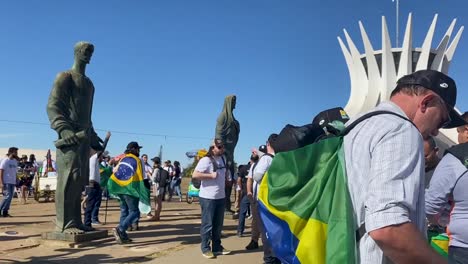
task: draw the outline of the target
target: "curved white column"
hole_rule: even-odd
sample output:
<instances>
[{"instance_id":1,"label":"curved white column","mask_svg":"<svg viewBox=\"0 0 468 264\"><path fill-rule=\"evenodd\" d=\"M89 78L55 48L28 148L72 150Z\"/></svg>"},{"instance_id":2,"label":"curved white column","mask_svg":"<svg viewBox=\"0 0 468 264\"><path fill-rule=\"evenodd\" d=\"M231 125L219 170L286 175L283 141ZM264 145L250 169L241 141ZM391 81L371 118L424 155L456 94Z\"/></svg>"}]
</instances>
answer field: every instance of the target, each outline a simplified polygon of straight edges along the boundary
<instances>
[{"instance_id":1,"label":"curved white column","mask_svg":"<svg viewBox=\"0 0 468 264\"><path fill-rule=\"evenodd\" d=\"M353 116L371 109L381 101L389 100L391 93L396 85L396 81L401 77L418 70L427 69L431 69L438 70L447 74L457 46L462 34L464 27L460 27L456 35L450 43L450 39L456 23L456 19L453 20L436 49L431 48L438 17L436 13L428 30L424 41L421 48L413 48L412 15L410 12L407 22L402 47L398 47L392 48L385 17L382 17L382 49L375 51L372 44L369 39L363 24L359 22L361 36L364 46L364 52L362 55L345 29L344 33L346 40L346 45L339 36L338 41L345 58L349 72L351 87L350 97L345 108L349 115ZM452 130L441 130L440 140L448 145L456 143L456 133ZM419 53L419 59L413 62L413 58L417 58L415 52ZM397 65L394 58L399 58ZM362 63L364 58L366 63ZM381 56L380 60L376 57Z\"/></svg>"}]
</instances>

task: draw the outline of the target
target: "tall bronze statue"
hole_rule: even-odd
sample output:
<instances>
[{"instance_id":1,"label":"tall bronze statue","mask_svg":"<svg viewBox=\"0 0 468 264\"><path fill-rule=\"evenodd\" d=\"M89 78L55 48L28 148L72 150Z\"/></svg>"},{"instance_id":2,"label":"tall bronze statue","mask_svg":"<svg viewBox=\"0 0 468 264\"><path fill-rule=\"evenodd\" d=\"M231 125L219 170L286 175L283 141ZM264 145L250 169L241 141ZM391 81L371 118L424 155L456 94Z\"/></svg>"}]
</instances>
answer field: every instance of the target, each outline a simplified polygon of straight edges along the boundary
<instances>
[{"instance_id":1,"label":"tall bronze statue","mask_svg":"<svg viewBox=\"0 0 468 264\"><path fill-rule=\"evenodd\" d=\"M56 154L57 174L57 185L55 198L56 210L56 231L64 233L77 234L92 230L84 226L81 219L81 194L89 180L89 160L90 148L101 152L103 148L102 141L94 130L91 119L94 91L93 83L85 74L86 65L90 63L91 57L94 51L94 47L91 43L79 42L74 46L74 64L70 70L59 73L54 82L47 106L47 112L52 128L57 132L59 139L54 143L57 148Z\"/></svg>"},{"instance_id":2,"label":"tall bronze statue","mask_svg":"<svg viewBox=\"0 0 468 264\"><path fill-rule=\"evenodd\" d=\"M231 181L226 181L226 211L232 212L230 208L231 206L230 195L231 195L234 172L234 151L238 141L240 130L240 125L238 121L234 118L233 111L236 106L236 95L230 95L225 97L223 108L217 120L215 138L220 138L224 143L226 160L226 164L231 176Z\"/></svg>"}]
</instances>

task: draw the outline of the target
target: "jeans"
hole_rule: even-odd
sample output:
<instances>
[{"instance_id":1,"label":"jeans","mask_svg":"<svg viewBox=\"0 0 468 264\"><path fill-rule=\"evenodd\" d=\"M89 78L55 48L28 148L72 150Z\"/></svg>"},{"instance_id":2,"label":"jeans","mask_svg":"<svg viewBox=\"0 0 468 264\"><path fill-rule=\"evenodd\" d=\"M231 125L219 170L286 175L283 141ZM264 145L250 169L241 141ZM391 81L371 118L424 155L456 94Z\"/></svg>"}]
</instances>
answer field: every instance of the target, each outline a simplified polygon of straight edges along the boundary
<instances>
[{"instance_id":1,"label":"jeans","mask_svg":"<svg viewBox=\"0 0 468 264\"><path fill-rule=\"evenodd\" d=\"M92 222L99 222L99 211L101 203L102 195L102 191L100 185L97 183L90 188L88 193L87 196L87 200L86 207L84 215L84 225L87 226L91 226Z\"/></svg>"},{"instance_id":2,"label":"jeans","mask_svg":"<svg viewBox=\"0 0 468 264\"><path fill-rule=\"evenodd\" d=\"M250 207L250 201L247 195L244 195L242 198L240 206L239 221L237 231L237 233L242 234L243 234L245 227L245 219Z\"/></svg>"},{"instance_id":3,"label":"jeans","mask_svg":"<svg viewBox=\"0 0 468 264\"><path fill-rule=\"evenodd\" d=\"M466 248L450 246L448 252L448 263L451 264L467 264L468 262L468 248Z\"/></svg>"},{"instance_id":4,"label":"jeans","mask_svg":"<svg viewBox=\"0 0 468 264\"><path fill-rule=\"evenodd\" d=\"M172 197L175 190L176 195L182 198L182 196L180 188L180 180L174 179L170 181L170 197Z\"/></svg>"},{"instance_id":5,"label":"jeans","mask_svg":"<svg viewBox=\"0 0 468 264\"><path fill-rule=\"evenodd\" d=\"M136 197L131 196L127 195L119 194L120 202L120 207L121 211L120 220L118 227L119 230L124 237L124 238L128 238L126 231L128 227L138 219L140 214L138 206L140 200Z\"/></svg>"},{"instance_id":6,"label":"jeans","mask_svg":"<svg viewBox=\"0 0 468 264\"><path fill-rule=\"evenodd\" d=\"M4 184L3 187L3 198L1 202L0 203L0 214L5 215L7 215L9 210L14 193L15 189L15 184Z\"/></svg>"},{"instance_id":7,"label":"jeans","mask_svg":"<svg viewBox=\"0 0 468 264\"><path fill-rule=\"evenodd\" d=\"M222 250L221 239L221 233L223 225L224 217L225 199L215 199L217 200L202 198L200 196L199 200L201 208L201 213L202 217L200 233L201 237L201 250L203 254L210 251L217 252ZM210 248L210 239L212 242L212 248Z\"/></svg>"}]
</instances>

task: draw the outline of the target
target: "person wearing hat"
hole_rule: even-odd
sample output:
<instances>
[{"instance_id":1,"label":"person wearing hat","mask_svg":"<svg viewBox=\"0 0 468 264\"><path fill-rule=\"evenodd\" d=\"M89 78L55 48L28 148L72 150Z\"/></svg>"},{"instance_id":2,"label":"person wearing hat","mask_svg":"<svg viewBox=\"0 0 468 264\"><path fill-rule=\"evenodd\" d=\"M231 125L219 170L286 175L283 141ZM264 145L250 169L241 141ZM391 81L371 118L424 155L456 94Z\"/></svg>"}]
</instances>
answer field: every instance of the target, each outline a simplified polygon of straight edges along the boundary
<instances>
[{"instance_id":1,"label":"person wearing hat","mask_svg":"<svg viewBox=\"0 0 468 264\"><path fill-rule=\"evenodd\" d=\"M279 135L273 132L268 138L266 144L259 147L259 152L262 152L263 154L259 159L257 163L254 167L251 176L253 179L254 186L253 184L252 213L253 213L252 226L257 225L257 229L261 236L263 245L263 259L264 263L269 264L280 264L281 262L275 255L271 247L267 241L266 235L260 215L258 206L258 196L259 186L265 174L268 170L271 165L273 159L275 154L275 147L274 149L275 142ZM250 246L254 240L252 239L251 243L246 248ZM258 234L257 239L258 241Z\"/></svg>"},{"instance_id":2,"label":"person wearing hat","mask_svg":"<svg viewBox=\"0 0 468 264\"><path fill-rule=\"evenodd\" d=\"M92 225L99 225L103 224L99 220L99 213L102 197L103 189L106 185L109 177L112 172L112 168L102 166L101 163L106 155L109 153L104 153L101 151L97 152L91 149L91 156L89 160L89 183L86 189L86 193L85 204L86 202L83 224L92 230Z\"/></svg>"},{"instance_id":3,"label":"person wearing hat","mask_svg":"<svg viewBox=\"0 0 468 264\"><path fill-rule=\"evenodd\" d=\"M171 163L171 160L166 160L164 163L163 169L167 171L169 175L169 179L168 177L167 182L165 189L162 199L162 201L165 201L165 197L167 193L168 195L168 201L170 201L172 197L172 192L170 184L174 175L174 169Z\"/></svg>"},{"instance_id":4,"label":"person wearing hat","mask_svg":"<svg viewBox=\"0 0 468 264\"><path fill-rule=\"evenodd\" d=\"M379 114L366 119L355 126L344 138L344 149L348 187L356 222L356 229L359 235L357 240L361 264L391 263L446 263L446 260L430 247L425 237L426 222L424 208L424 167L423 140L438 135L439 128L452 128L467 124L454 109L457 91L455 81L441 72L430 70L422 70L400 78L388 101L382 102L371 111L388 111L395 114ZM356 116L346 124L350 124L360 116Z\"/></svg>"},{"instance_id":5,"label":"person wearing hat","mask_svg":"<svg viewBox=\"0 0 468 264\"><path fill-rule=\"evenodd\" d=\"M200 160L194 170L192 178L201 180L199 198L202 218L200 231L201 239L201 247L202 255L209 259L216 258L217 255L225 255L231 253L223 247L221 243L221 232L223 227L225 203L225 180L229 177L226 160L224 156L224 145L221 139L214 139L206 156ZM212 243L210 248L210 239Z\"/></svg>"},{"instance_id":6,"label":"person wearing hat","mask_svg":"<svg viewBox=\"0 0 468 264\"><path fill-rule=\"evenodd\" d=\"M447 149L443 157L437 166L433 174L425 196L425 201L426 215L431 224L438 226L447 226L447 231L450 235L449 240L448 257L449 263L465 263L468 259L468 179L468 125L464 125L457 128L459 144ZM468 123L468 112L465 112L462 116Z\"/></svg>"},{"instance_id":7,"label":"person wearing hat","mask_svg":"<svg viewBox=\"0 0 468 264\"><path fill-rule=\"evenodd\" d=\"M2 189L3 197L0 203L0 216L5 217L11 217L9 211L12 199L14 194L16 183L16 175L18 167L18 148L14 147L9 147L7 154L7 158L3 159L0 164L0 186Z\"/></svg>"},{"instance_id":8,"label":"person wearing hat","mask_svg":"<svg viewBox=\"0 0 468 264\"><path fill-rule=\"evenodd\" d=\"M125 155L120 161L118 166L108 182L107 187L110 194L117 195L120 200L120 220L118 226L113 229L113 234L118 244L123 244L131 242L133 241L128 237L127 230L138 221L140 215L139 206L139 202L140 198L144 198L149 194L145 186L134 184L124 184L127 182L133 182L142 181L143 177L143 170L140 158L140 150L142 147L136 142L131 142L126 146ZM134 229L139 230L136 225ZM134 181L134 177L136 177L137 181Z\"/></svg>"}]
</instances>

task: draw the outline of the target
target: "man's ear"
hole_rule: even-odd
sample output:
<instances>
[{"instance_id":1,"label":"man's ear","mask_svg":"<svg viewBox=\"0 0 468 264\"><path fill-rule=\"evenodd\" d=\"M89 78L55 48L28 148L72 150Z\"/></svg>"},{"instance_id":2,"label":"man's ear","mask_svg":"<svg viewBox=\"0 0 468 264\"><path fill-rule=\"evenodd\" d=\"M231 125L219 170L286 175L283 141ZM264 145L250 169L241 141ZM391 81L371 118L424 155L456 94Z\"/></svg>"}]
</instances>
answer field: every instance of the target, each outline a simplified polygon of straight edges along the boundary
<instances>
[{"instance_id":1,"label":"man's ear","mask_svg":"<svg viewBox=\"0 0 468 264\"><path fill-rule=\"evenodd\" d=\"M434 96L433 94L426 94L421 100L419 104L419 107L422 113L425 113L429 107L429 106L432 100L433 102Z\"/></svg>"}]
</instances>

